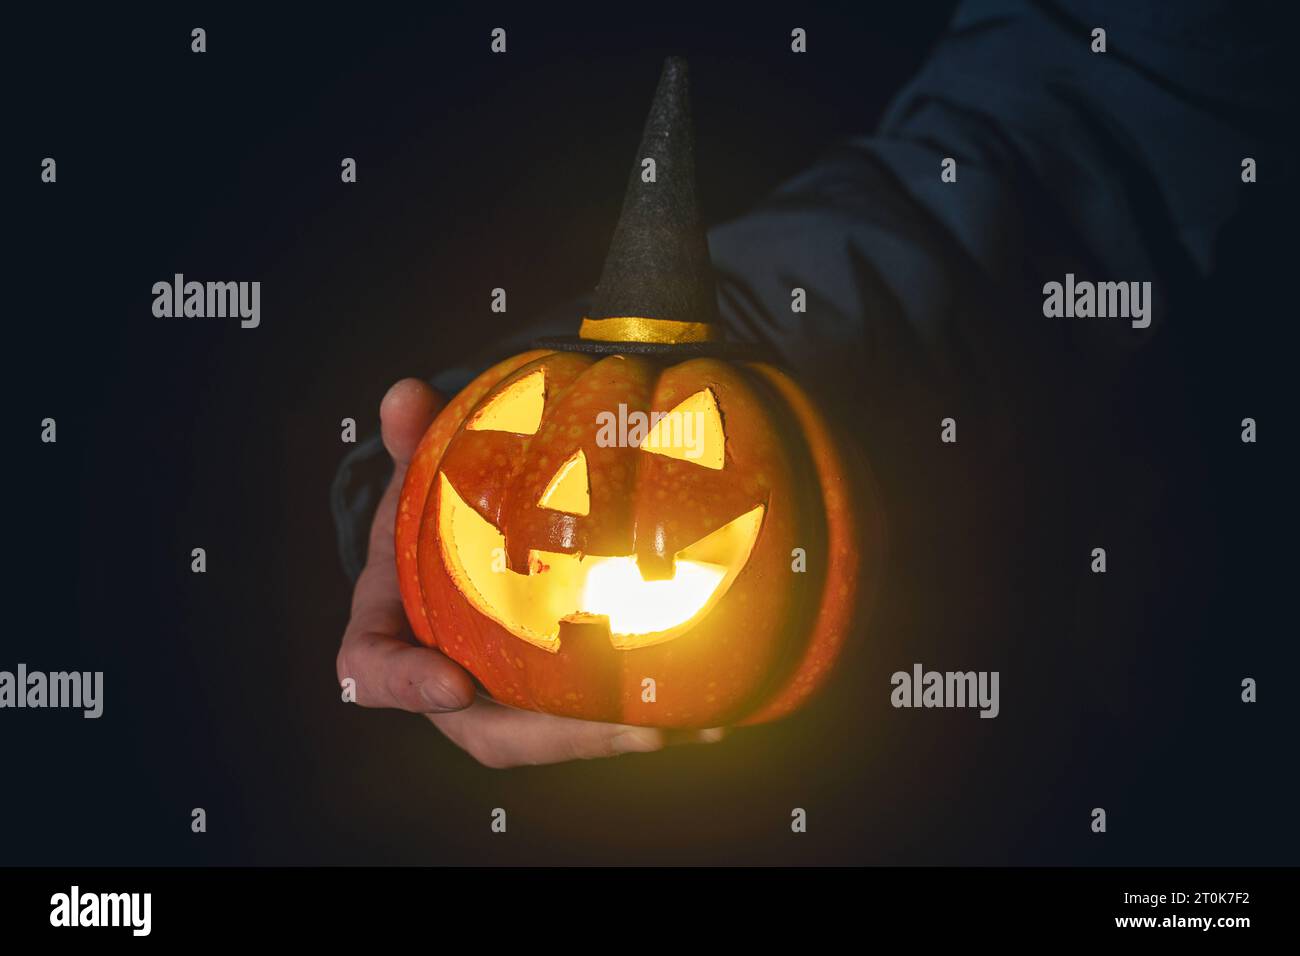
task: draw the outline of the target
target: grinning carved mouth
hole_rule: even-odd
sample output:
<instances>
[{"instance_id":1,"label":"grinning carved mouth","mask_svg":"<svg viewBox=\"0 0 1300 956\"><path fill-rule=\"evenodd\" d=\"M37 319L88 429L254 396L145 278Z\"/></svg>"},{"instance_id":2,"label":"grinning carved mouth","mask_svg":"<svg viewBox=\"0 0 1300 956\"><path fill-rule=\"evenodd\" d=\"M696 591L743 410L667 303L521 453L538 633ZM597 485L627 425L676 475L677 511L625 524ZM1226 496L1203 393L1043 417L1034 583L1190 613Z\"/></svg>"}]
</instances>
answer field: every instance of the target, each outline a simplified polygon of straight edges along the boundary
<instances>
[{"instance_id":1,"label":"grinning carved mouth","mask_svg":"<svg viewBox=\"0 0 1300 956\"><path fill-rule=\"evenodd\" d=\"M561 622L606 623L613 646L620 649L640 648L668 641L686 632L716 605L748 562L766 509L760 504L676 553L673 574L664 580L643 580L634 556L605 556L531 550L526 574L506 569L504 535L463 500L444 473L439 474L438 534L443 563L456 585L475 609L527 642L552 653L559 651Z\"/></svg>"}]
</instances>

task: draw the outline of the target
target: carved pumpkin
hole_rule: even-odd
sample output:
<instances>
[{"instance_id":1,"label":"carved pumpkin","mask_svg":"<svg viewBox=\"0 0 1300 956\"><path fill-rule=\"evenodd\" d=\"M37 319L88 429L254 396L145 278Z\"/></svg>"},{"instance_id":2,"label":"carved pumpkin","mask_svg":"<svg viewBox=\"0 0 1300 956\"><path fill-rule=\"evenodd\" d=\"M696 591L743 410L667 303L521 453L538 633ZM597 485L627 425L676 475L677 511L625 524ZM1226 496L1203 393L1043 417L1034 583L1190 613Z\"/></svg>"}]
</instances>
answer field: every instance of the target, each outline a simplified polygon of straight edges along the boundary
<instances>
[{"instance_id":1,"label":"carved pumpkin","mask_svg":"<svg viewBox=\"0 0 1300 956\"><path fill-rule=\"evenodd\" d=\"M664 189L646 196L636 169L606 268L581 335L507 360L484 372L442 410L415 453L402 491L394 533L403 603L417 638L463 665L502 703L575 717L665 727L708 727L778 718L803 702L826 678L851 624L859 565L853 494L829 429L802 389L774 366L744 358L722 342L710 315L715 300L701 231L694 217L684 67L670 60L646 129L641 155L658 155ZM629 255L629 247L648 243L649 254ZM629 280L628 259L638 263L640 273Z\"/></svg>"}]
</instances>

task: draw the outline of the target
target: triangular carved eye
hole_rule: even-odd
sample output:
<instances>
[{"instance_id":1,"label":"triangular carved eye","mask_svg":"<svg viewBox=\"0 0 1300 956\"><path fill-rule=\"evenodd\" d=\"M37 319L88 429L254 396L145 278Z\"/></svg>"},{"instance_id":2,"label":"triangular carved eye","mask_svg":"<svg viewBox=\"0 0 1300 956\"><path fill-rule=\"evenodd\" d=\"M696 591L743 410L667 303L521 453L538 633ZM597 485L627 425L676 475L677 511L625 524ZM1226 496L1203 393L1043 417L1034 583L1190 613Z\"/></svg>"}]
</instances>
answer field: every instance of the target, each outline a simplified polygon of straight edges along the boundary
<instances>
[{"instance_id":1,"label":"triangular carved eye","mask_svg":"<svg viewBox=\"0 0 1300 956\"><path fill-rule=\"evenodd\" d=\"M716 399L711 389L705 388L688 397L656 421L640 445L641 450L689 462L716 470L724 468L725 434Z\"/></svg>"},{"instance_id":2,"label":"triangular carved eye","mask_svg":"<svg viewBox=\"0 0 1300 956\"><path fill-rule=\"evenodd\" d=\"M588 516L590 509L590 492L587 462L583 451L579 450L564 463L557 471L542 494L538 503L540 507L580 516Z\"/></svg>"},{"instance_id":3,"label":"triangular carved eye","mask_svg":"<svg viewBox=\"0 0 1300 956\"><path fill-rule=\"evenodd\" d=\"M531 435L536 433L539 427L545 402L545 375L541 368L526 375L502 389L482 407L476 411L466 424L467 430L508 432L521 435Z\"/></svg>"}]
</instances>

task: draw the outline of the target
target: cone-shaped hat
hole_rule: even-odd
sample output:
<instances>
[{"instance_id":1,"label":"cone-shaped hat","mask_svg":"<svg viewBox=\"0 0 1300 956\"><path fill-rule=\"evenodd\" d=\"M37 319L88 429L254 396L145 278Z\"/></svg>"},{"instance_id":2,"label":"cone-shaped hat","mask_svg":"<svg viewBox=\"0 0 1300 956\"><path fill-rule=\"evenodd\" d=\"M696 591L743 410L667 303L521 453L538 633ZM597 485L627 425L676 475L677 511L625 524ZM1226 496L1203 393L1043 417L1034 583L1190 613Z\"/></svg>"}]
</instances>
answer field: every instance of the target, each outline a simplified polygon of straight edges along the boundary
<instances>
[{"instance_id":1,"label":"cone-shaped hat","mask_svg":"<svg viewBox=\"0 0 1300 956\"><path fill-rule=\"evenodd\" d=\"M666 60L631 172L620 216L582 333L584 339L673 342L698 342L717 338L715 283L705 235L696 202L693 132L687 66L683 58L671 57Z\"/></svg>"}]
</instances>

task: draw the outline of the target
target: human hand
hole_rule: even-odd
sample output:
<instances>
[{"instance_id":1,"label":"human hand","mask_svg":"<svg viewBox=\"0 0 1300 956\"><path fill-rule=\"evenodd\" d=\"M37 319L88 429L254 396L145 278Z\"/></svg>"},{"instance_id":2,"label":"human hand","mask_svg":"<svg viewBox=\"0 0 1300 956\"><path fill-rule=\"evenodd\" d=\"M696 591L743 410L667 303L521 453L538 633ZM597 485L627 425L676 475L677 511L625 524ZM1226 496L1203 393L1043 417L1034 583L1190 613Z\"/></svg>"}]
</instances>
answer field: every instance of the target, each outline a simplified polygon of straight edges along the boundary
<instances>
[{"instance_id":1,"label":"human hand","mask_svg":"<svg viewBox=\"0 0 1300 956\"><path fill-rule=\"evenodd\" d=\"M336 661L340 683L350 677L356 681L356 702L363 706L396 708L425 715L442 733L486 767L500 768L659 750L668 743L718 741L721 730L668 734L658 729L579 720L512 708L478 695L471 675L445 655L415 642L401 602L394 551L394 524L401 487L412 455L445 400L420 379L404 379L392 386L381 403L382 438L396 470L376 510L369 538L367 561L354 589L351 613Z\"/></svg>"}]
</instances>

